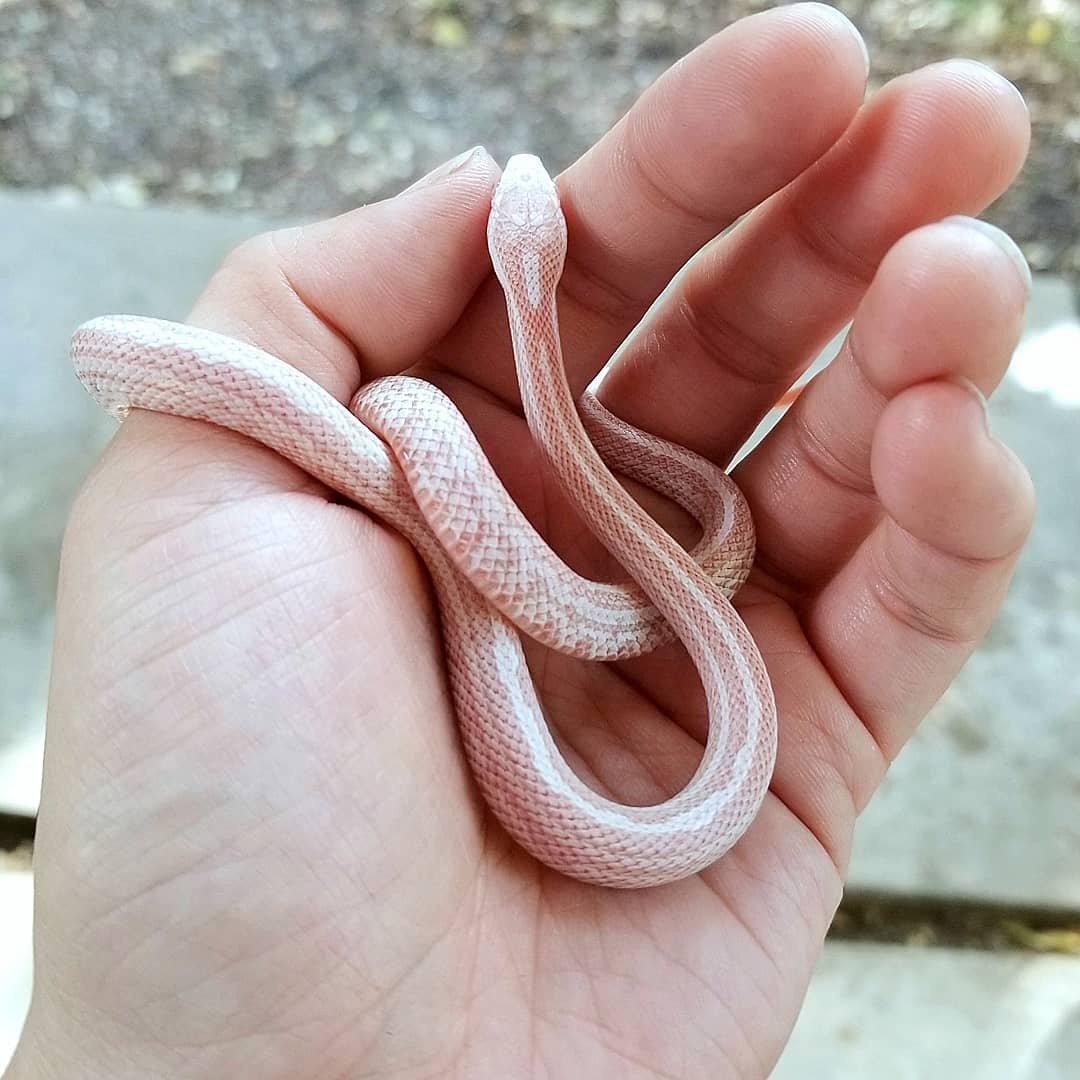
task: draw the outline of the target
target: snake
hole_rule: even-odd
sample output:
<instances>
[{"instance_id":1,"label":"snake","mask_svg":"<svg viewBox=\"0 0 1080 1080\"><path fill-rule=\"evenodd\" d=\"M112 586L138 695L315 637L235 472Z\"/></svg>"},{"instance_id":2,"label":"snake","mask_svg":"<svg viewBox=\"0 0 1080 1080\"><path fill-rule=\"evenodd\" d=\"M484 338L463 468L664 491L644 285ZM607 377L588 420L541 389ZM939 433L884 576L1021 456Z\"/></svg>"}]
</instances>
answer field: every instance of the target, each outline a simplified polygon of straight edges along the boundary
<instances>
[{"instance_id":1,"label":"snake","mask_svg":"<svg viewBox=\"0 0 1080 1080\"><path fill-rule=\"evenodd\" d=\"M461 412L434 383L409 374L388 375L363 384L347 406L292 364L251 344L200 327L138 315L103 315L77 327L70 344L75 374L96 402L121 422L133 408L169 414L231 429L270 448L403 536L422 559L433 583L459 741L482 799L505 831L541 865L590 885L628 889L665 885L699 873L718 861L751 826L768 792L777 750L776 706L765 662L732 600L754 563L755 532L747 500L724 468L677 444L630 425L607 410L589 389L575 397L564 367L557 312L558 289L567 256L567 228L556 185L536 155L516 154L508 160L491 198L486 234L492 265L504 295L523 412L537 446L585 523L631 580L624 582L595 581L576 572L554 551L509 495ZM683 788L655 805L625 805L580 778L564 757L551 731L526 660L523 635L565 655L596 663L629 660L679 639L703 684L709 724L700 763ZM619 478L644 485L677 504L697 521L701 535L691 551L681 546L629 493Z\"/></svg>"}]
</instances>

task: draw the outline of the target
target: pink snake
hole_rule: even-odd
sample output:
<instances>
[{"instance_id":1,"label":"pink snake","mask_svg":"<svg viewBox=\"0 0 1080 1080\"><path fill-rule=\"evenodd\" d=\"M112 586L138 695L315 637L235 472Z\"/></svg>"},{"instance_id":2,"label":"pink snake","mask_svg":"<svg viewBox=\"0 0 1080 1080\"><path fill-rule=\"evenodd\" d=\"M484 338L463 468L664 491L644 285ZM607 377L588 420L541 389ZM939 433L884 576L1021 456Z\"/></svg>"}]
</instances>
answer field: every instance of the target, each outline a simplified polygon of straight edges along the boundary
<instances>
[{"instance_id":1,"label":"pink snake","mask_svg":"<svg viewBox=\"0 0 1080 1080\"><path fill-rule=\"evenodd\" d=\"M464 748L483 798L507 831L543 864L586 882L626 889L668 883L700 871L721 857L747 829L765 797L775 757L776 717L770 682L754 641L729 601L748 574L754 551L753 523L741 493L723 470L683 448L633 428L609 414L588 391L575 404L563 369L555 297L566 253L566 228L554 184L535 156L512 157L494 193L487 231L492 262L505 293L524 411L534 437L591 529L641 587L597 583L577 575L553 552L510 499L460 413L432 383L406 376L385 377L362 387L348 409L302 372L256 347L195 327L134 316L103 316L81 326L72 339L72 359L79 378L99 404L121 420L134 407L207 421L256 439L401 532L424 559L437 592L454 703ZM643 654L678 636L703 681L710 720L703 759L684 790L657 806L624 806L593 791L572 772L552 739L525 660L519 631L560 652L590 660L615 660ZM623 490L608 467L671 498L699 521L703 536L689 555Z\"/></svg>"}]
</instances>

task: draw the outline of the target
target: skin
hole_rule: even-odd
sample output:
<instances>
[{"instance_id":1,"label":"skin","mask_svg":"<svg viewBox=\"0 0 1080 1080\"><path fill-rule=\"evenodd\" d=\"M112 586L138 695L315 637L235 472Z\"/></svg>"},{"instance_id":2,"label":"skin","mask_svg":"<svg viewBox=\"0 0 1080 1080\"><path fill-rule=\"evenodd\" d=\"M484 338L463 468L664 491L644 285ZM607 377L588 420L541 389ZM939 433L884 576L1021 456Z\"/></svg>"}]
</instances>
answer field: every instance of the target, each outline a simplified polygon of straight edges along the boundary
<instances>
[{"instance_id":1,"label":"skin","mask_svg":"<svg viewBox=\"0 0 1080 1080\"><path fill-rule=\"evenodd\" d=\"M559 180L572 252L560 296L564 349L574 385L587 383L683 263L742 214L753 212L694 261L623 353L601 396L613 411L725 463L764 411L849 317L856 321L840 355L736 472L759 526L758 563L737 604L761 648L776 690L781 731L775 780L762 812L737 848L703 875L660 890L614 893L549 874L511 845L478 801L457 743L432 599L422 567L401 539L257 444L194 422L137 412L124 425L81 492L65 539L36 868L36 983L25 1033L8 1077L765 1077L785 1045L841 892L854 822L898 751L985 633L1000 604L1034 511L1025 469L987 430L984 399L1004 376L1029 288L1006 238L945 217L979 212L1012 181L1028 147L1027 109L1010 84L973 62L939 64L892 81L863 108L864 55L849 23L821 5L794 5L742 20L685 58ZM320 224L262 236L234 251L205 289L191 320L281 354L347 401L361 381L410 368L451 391L526 513L579 570L612 573L537 461L518 410L502 297L490 274L483 229L498 167L482 152L399 196ZM703 732L700 693L684 654L676 646L630 664L589 666L537 651L530 657L539 690L573 765L593 783L625 801L651 802L677 789L695 768ZM679 536L687 524L645 492L638 495Z\"/></svg>"}]
</instances>

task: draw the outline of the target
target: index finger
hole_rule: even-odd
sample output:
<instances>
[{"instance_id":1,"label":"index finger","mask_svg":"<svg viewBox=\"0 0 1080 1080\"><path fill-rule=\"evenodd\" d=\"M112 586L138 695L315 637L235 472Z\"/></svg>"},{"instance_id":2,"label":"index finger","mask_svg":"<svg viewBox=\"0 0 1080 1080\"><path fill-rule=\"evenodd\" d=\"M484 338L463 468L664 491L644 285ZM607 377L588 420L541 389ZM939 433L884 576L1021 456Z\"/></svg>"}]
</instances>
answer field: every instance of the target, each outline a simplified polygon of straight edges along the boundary
<instances>
[{"instance_id":1,"label":"index finger","mask_svg":"<svg viewBox=\"0 0 1080 1080\"><path fill-rule=\"evenodd\" d=\"M777 191L821 156L843 133L862 102L867 69L865 47L853 25L837 9L808 2L744 18L701 45L662 76L607 135L558 178L558 187L570 235L567 260L558 295L567 374L575 391L585 387L679 269L705 243L747 210ZM504 299L493 279L479 291L465 317L437 353L437 362L517 407L518 399L513 364L491 364L492 352L510 357Z\"/></svg>"}]
</instances>

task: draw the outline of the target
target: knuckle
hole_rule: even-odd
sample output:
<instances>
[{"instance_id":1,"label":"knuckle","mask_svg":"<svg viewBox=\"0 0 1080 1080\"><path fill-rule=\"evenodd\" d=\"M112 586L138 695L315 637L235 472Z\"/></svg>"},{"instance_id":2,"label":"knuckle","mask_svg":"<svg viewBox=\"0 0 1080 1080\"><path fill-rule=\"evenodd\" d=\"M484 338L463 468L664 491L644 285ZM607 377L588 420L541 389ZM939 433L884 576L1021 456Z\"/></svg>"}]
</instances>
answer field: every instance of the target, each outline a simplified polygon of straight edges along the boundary
<instances>
[{"instance_id":1,"label":"knuckle","mask_svg":"<svg viewBox=\"0 0 1080 1080\"><path fill-rule=\"evenodd\" d=\"M933 580L937 575L930 574L918 582L907 579L896 564L879 550L876 555L877 568L871 580L875 599L888 616L901 626L923 638L944 646L973 647L978 637L979 629L975 615L959 598L951 599L948 591L940 587L944 582Z\"/></svg>"},{"instance_id":2,"label":"knuckle","mask_svg":"<svg viewBox=\"0 0 1080 1080\"><path fill-rule=\"evenodd\" d=\"M758 386L770 386L786 375L790 366L787 361L707 300L690 295L689 291L680 299L677 310L678 319L696 345L701 355L726 375L732 376L749 385Z\"/></svg>"}]
</instances>

